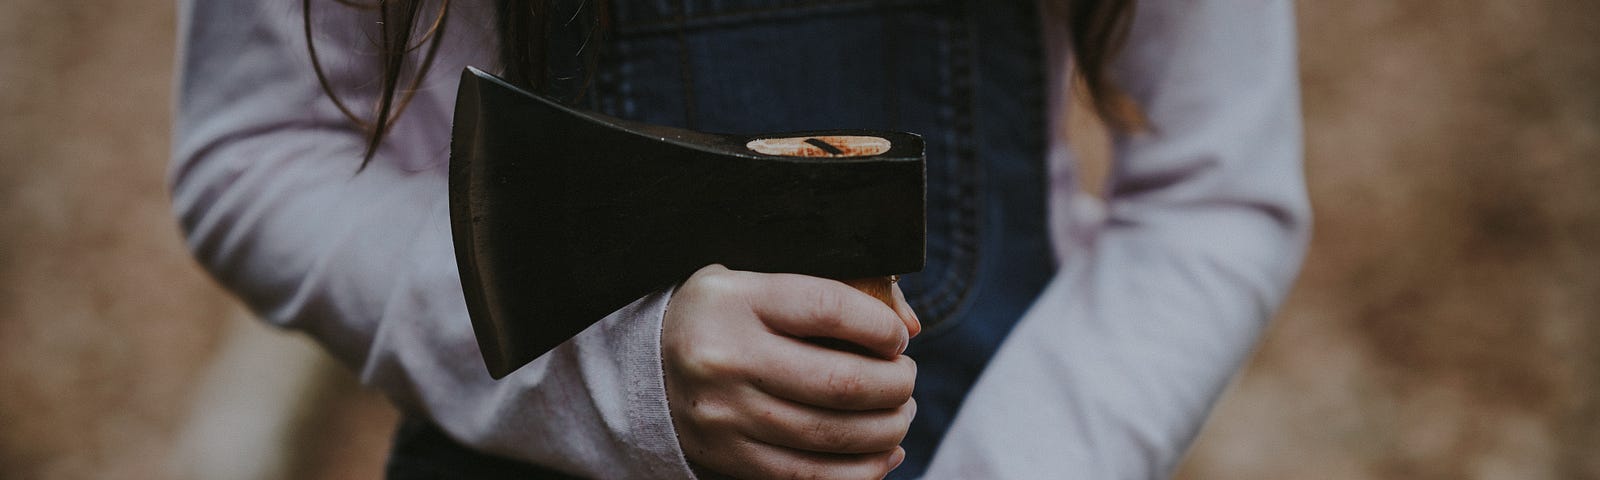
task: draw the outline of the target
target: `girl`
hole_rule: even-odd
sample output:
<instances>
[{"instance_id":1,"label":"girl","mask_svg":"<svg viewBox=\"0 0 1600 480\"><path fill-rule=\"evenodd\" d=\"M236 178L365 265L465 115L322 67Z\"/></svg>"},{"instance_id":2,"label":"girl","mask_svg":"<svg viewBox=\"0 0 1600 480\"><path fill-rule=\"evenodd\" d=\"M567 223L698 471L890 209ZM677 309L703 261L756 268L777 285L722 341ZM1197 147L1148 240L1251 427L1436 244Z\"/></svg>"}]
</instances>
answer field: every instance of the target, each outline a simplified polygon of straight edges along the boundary
<instances>
[{"instance_id":1,"label":"girl","mask_svg":"<svg viewBox=\"0 0 1600 480\"><path fill-rule=\"evenodd\" d=\"M182 50L172 187L175 206L196 258L268 322L308 332L406 412L388 471L391 478L575 476L594 478L882 478L1152 478L1169 474L1288 289L1303 254L1310 218L1303 184L1293 17L1288 0L1156 2L1044 0L1042 4L969 0L381 1L373 5L336 1L183 1ZM705 268L677 287L646 296L499 382L486 374L465 312L450 239L446 193L448 134L458 73L467 65L496 67L517 83L611 115L708 131L742 132L881 127L916 132L928 139L928 268L901 281L907 304L897 312L833 280ZM1097 111L1117 127L1109 197L1104 203L1078 192L1062 126L1073 78L1081 79ZM819 331L862 345L866 353L844 353L794 339Z\"/></svg>"}]
</instances>

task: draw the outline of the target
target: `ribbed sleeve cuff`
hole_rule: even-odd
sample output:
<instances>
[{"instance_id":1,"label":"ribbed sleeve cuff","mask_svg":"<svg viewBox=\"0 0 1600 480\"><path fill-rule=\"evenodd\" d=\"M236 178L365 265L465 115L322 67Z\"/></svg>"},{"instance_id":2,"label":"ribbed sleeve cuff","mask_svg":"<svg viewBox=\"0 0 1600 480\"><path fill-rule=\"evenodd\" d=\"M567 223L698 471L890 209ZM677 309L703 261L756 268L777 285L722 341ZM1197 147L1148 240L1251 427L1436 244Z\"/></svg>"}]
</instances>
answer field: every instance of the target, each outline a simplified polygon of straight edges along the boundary
<instances>
[{"instance_id":1,"label":"ribbed sleeve cuff","mask_svg":"<svg viewBox=\"0 0 1600 480\"><path fill-rule=\"evenodd\" d=\"M625 390L627 396L629 429L635 436L634 444L641 447L633 453L637 472L658 479L695 478L682 451L672 420L665 389L664 372L661 351L661 336L665 311L676 287L653 294L644 301L636 303L635 322L628 328L621 342L622 368L627 384Z\"/></svg>"}]
</instances>

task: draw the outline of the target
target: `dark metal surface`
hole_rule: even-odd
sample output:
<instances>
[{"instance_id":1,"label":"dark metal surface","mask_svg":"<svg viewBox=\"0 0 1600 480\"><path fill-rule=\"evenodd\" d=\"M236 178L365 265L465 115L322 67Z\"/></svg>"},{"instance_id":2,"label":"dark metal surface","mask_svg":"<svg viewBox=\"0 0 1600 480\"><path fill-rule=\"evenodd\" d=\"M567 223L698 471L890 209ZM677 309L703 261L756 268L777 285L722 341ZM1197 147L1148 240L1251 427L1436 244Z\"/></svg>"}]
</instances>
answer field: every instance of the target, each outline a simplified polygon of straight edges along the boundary
<instances>
[{"instance_id":1,"label":"dark metal surface","mask_svg":"<svg viewBox=\"0 0 1600 480\"><path fill-rule=\"evenodd\" d=\"M640 124L568 108L516 88L484 72L469 68L462 76L453 131L449 186L452 230L466 302L490 375L500 379L641 296L680 281L705 264L720 263L738 270L798 273L844 279L916 272L923 268L925 241L925 163L922 139L912 134L884 131L839 131L746 135L718 135ZM819 137L840 135L874 136L890 140L891 148L882 154L849 158L772 156L747 149L749 140L776 137Z\"/></svg>"}]
</instances>

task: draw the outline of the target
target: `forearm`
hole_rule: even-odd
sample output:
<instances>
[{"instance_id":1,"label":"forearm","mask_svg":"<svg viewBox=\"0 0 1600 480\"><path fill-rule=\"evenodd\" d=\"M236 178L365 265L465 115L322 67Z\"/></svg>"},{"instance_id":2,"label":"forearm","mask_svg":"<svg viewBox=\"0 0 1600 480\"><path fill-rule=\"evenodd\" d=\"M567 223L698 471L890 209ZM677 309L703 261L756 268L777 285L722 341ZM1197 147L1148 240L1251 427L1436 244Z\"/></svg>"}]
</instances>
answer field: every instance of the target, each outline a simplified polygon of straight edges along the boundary
<instances>
[{"instance_id":1,"label":"forearm","mask_svg":"<svg viewBox=\"0 0 1600 480\"><path fill-rule=\"evenodd\" d=\"M1246 358L1295 276L1309 233L1309 212L1301 169L1300 127L1292 13L1288 2L1261 2L1247 6L1234 2L1212 1L1181 4L1142 4L1118 74L1152 123L1150 130L1119 137L1110 194L1101 218L1055 232L1076 232L1056 238L1063 269L1009 336L966 400L929 470L928 478L1159 478L1168 475L1193 439L1226 384ZM1069 205L1072 195L1058 195L1057 212L1084 211Z\"/></svg>"},{"instance_id":2,"label":"forearm","mask_svg":"<svg viewBox=\"0 0 1600 480\"><path fill-rule=\"evenodd\" d=\"M448 122L440 118L453 98L455 72L468 58L454 57L435 68L453 70L433 76L367 169L357 173L365 138L327 100L309 66L297 11L279 2L213 1L184 2L184 44L172 183L174 207L197 260L266 321L308 332L371 385L378 387L413 414L429 418L454 437L472 447L574 473L607 478L679 478L689 476L674 436L661 380L660 327L668 292L653 294L615 314L501 382L490 379L480 357L463 301L451 243L446 203L445 150ZM319 46L321 52L353 65L360 33L346 30ZM334 2L315 2L324 21L338 19ZM350 86L369 79L354 74L334 79Z\"/></svg>"},{"instance_id":3,"label":"forearm","mask_svg":"<svg viewBox=\"0 0 1600 480\"><path fill-rule=\"evenodd\" d=\"M252 142L264 146L280 143L269 136L216 150L211 161L250 163L222 179L185 178L177 182L178 201L195 254L212 273L269 322L306 331L359 373L363 382L381 389L414 414L425 416L468 445L562 470L608 477L641 475L656 478L683 476L658 470L680 462L661 384L659 331L667 293L654 294L615 314L534 363L498 382L488 378L461 299L441 196L407 193L408 181L378 182L388 174L374 168L353 178L343 169L296 168L296 163L339 163L336 159L310 158L299 161L274 161L268 152L250 156ZM196 190L219 192L215 197L188 198Z\"/></svg>"},{"instance_id":4,"label":"forearm","mask_svg":"<svg viewBox=\"0 0 1600 480\"><path fill-rule=\"evenodd\" d=\"M1196 214L1208 226L1184 234L1211 238L1217 246L1236 239L1257 238L1240 247L1260 247L1246 259L1207 247L1176 253L1166 240L1139 238L1142 232L1108 230L1094 245L1093 256L1070 261L1012 333L967 398L926 478L1031 478L1046 474L1063 478L1158 478L1166 476L1187 448L1223 388L1251 350L1289 279L1235 266L1253 259L1263 263L1293 264L1298 257L1296 233L1262 222ZM1208 229L1228 229L1230 236L1207 235Z\"/></svg>"}]
</instances>

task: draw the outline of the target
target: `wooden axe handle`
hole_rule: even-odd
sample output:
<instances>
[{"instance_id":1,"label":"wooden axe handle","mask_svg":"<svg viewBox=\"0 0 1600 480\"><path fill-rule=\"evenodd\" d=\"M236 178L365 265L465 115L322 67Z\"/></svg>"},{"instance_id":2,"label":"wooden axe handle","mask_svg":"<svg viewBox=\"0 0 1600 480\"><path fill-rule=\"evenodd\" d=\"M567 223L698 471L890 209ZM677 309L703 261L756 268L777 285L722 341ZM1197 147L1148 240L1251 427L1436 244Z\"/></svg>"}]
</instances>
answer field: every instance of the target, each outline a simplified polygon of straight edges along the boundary
<instances>
[{"instance_id":1,"label":"wooden axe handle","mask_svg":"<svg viewBox=\"0 0 1600 480\"><path fill-rule=\"evenodd\" d=\"M892 309L896 307L893 293L893 289L897 280L896 276L883 276L881 277L870 277L847 280L843 282L883 302Z\"/></svg>"}]
</instances>

